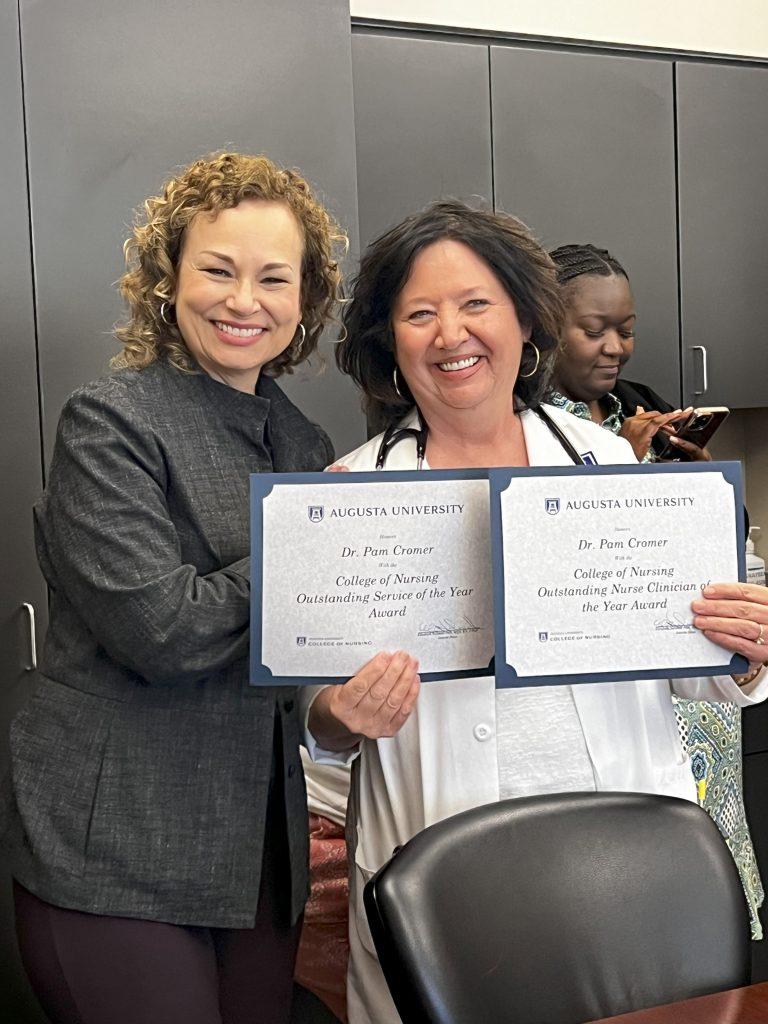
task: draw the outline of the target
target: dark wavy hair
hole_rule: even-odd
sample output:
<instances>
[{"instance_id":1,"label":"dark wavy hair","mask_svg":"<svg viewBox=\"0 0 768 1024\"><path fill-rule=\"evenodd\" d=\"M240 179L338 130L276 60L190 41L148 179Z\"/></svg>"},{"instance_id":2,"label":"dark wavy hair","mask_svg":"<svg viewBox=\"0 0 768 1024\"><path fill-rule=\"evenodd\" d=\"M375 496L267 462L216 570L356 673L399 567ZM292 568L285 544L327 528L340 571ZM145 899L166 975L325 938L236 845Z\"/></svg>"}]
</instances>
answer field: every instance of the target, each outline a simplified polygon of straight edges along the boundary
<instances>
[{"instance_id":1,"label":"dark wavy hair","mask_svg":"<svg viewBox=\"0 0 768 1024\"><path fill-rule=\"evenodd\" d=\"M530 338L540 352L538 367L533 347L525 345L514 392L517 408L534 407L543 400L562 329L564 314L553 262L522 222L506 213L474 209L457 200L439 200L411 216L373 241L361 258L359 271L352 283L351 296L342 313L345 335L335 351L339 369L353 378L363 393L363 407L373 428L379 430L400 419L415 403L403 380L400 396L394 387L395 343L391 320L393 306L410 273L415 257L425 248L445 238L463 243L488 265L513 302L520 324L531 331Z\"/></svg>"}]
</instances>

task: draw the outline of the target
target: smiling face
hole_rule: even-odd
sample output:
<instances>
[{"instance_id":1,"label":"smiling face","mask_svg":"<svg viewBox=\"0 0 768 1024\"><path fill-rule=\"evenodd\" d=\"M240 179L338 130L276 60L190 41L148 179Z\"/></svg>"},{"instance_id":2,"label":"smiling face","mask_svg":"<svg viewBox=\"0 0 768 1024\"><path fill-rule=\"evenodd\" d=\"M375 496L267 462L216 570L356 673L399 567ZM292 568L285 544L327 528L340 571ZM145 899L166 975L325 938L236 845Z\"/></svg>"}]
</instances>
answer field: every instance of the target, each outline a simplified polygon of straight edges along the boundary
<instances>
[{"instance_id":1,"label":"smiling face","mask_svg":"<svg viewBox=\"0 0 768 1024\"><path fill-rule=\"evenodd\" d=\"M622 367L633 354L634 344L635 310L634 301L628 280L620 275L605 276L586 274L574 279L564 290L566 317L562 349L558 356L554 377L554 387L573 401L596 402L613 389Z\"/></svg>"},{"instance_id":2,"label":"smiling face","mask_svg":"<svg viewBox=\"0 0 768 1024\"><path fill-rule=\"evenodd\" d=\"M425 247L415 258L408 278L393 304L392 315L396 362L427 422L431 415L443 415L447 409L475 409L496 404L501 416L511 408L523 345L527 335L520 324L513 302L490 267L466 244L446 238Z\"/></svg>"},{"instance_id":3,"label":"smiling face","mask_svg":"<svg viewBox=\"0 0 768 1024\"><path fill-rule=\"evenodd\" d=\"M237 389L253 393L261 368L290 346L301 318L301 282L303 243L300 227L291 211L283 204L256 200L246 200L213 216L203 213L194 218L185 234L177 275L177 285L173 298L179 331L191 355L207 374Z\"/></svg>"}]
</instances>

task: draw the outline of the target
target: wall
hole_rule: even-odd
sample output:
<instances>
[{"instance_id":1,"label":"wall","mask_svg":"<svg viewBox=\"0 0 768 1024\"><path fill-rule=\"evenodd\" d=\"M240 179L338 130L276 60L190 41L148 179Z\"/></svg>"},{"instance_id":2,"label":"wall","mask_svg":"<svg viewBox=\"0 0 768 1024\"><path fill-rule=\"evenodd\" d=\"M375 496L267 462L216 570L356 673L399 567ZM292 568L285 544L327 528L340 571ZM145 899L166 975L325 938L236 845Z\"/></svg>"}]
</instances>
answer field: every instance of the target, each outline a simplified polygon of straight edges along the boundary
<instances>
[{"instance_id":1,"label":"wall","mask_svg":"<svg viewBox=\"0 0 768 1024\"><path fill-rule=\"evenodd\" d=\"M713 457L720 459L734 459L743 461L746 486L745 498L752 525L761 527L761 532L753 536L756 552L768 562L768 409L747 409L734 411L713 440L711 447Z\"/></svg>"},{"instance_id":2,"label":"wall","mask_svg":"<svg viewBox=\"0 0 768 1024\"><path fill-rule=\"evenodd\" d=\"M725 5L719 0L646 0L642 5L620 0L539 0L535 3L525 0L361 0L349 0L352 17L368 18L554 37L561 39L581 39L643 46L768 58L768 17L764 0L735 0Z\"/></svg>"},{"instance_id":3,"label":"wall","mask_svg":"<svg viewBox=\"0 0 768 1024\"><path fill-rule=\"evenodd\" d=\"M733 411L709 446L714 459L742 461L745 486L745 501L749 514L751 525L761 526L761 532L753 536L756 552L768 561L768 446L765 440L768 436L768 410L758 409L742 409Z\"/></svg>"}]
</instances>

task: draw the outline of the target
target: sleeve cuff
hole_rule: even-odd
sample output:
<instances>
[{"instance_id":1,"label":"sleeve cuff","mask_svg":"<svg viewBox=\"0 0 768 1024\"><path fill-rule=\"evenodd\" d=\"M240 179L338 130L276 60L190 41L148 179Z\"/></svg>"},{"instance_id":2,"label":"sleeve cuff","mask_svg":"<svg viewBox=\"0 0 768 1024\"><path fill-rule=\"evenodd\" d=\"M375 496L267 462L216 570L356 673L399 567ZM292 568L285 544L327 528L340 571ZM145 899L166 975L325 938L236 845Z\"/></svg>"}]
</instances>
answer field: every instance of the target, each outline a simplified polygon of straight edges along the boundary
<instances>
[{"instance_id":1,"label":"sleeve cuff","mask_svg":"<svg viewBox=\"0 0 768 1024\"><path fill-rule=\"evenodd\" d=\"M359 756L360 750L359 744L344 751L332 751L326 750L319 745L309 730L308 725L308 718L312 705L319 694L326 687L322 685L316 686L304 686L299 688L300 719L302 726L302 737L304 745L312 761L319 764L338 765L349 765Z\"/></svg>"},{"instance_id":2,"label":"sleeve cuff","mask_svg":"<svg viewBox=\"0 0 768 1024\"><path fill-rule=\"evenodd\" d=\"M744 707L760 703L768 697L768 674L764 666L753 680L741 688L731 676L680 678L671 680L673 692L682 697L708 701L729 701Z\"/></svg>"},{"instance_id":3,"label":"sleeve cuff","mask_svg":"<svg viewBox=\"0 0 768 1024\"><path fill-rule=\"evenodd\" d=\"M759 703L768 698L768 672L764 663L754 678L742 686L738 686L741 695L748 698L748 704Z\"/></svg>"}]
</instances>

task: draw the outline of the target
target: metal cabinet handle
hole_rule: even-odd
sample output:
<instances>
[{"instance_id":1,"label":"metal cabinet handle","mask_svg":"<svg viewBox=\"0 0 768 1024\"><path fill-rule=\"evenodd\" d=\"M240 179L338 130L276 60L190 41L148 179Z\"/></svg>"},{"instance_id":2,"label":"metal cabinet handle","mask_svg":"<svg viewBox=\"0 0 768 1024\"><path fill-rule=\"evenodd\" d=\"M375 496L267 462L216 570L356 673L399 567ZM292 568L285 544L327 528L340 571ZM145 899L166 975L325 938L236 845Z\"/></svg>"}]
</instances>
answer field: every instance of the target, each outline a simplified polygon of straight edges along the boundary
<instances>
[{"instance_id":1,"label":"metal cabinet handle","mask_svg":"<svg viewBox=\"0 0 768 1024\"><path fill-rule=\"evenodd\" d=\"M35 613L34 606L30 603L25 602L22 605L23 610L27 613L29 628L29 645L28 649L29 655L26 665L24 667L26 671L35 671L37 668L37 655L36 636Z\"/></svg>"},{"instance_id":2,"label":"metal cabinet handle","mask_svg":"<svg viewBox=\"0 0 768 1024\"><path fill-rule=\"evenodd\" d=\"M691 352L701 352L701 389L696 389L694 386L694 395L702 395L708 390L707 363L707 352L705 347L700 345L691 346Z\"/></svg>"}]
</instances>

